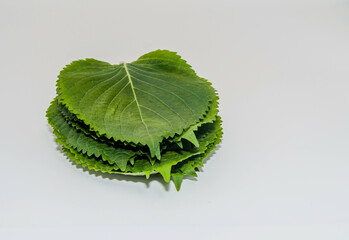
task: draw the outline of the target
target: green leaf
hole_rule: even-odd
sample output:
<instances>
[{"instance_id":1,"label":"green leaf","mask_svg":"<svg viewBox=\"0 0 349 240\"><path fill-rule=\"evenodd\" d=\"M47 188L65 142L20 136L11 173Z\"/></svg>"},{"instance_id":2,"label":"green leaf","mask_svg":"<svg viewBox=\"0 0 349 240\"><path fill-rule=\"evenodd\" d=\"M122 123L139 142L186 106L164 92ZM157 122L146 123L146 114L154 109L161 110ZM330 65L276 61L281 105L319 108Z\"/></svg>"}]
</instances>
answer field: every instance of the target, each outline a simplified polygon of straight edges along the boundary
<instances>
[{"instance_id":1,"label":"green leaf","mask_svg":"<svg viewBox=\"0 0 349 240\"><path fill-rule=\"evenodd\" d=\"M211 123L216 120L216 119L218 112L218 97L215 97L214 101L212 103L209 108L208 112L207 112L202 120L192 125L187 129L180 135L175 137L172 141L181 141L182 138L186 139L191 142L195 145L196 143L195 139L191 140L193 132L197 131L198 128L204 124L209 123Z\"/></svg>"},{"instance_id":2,"label":"green leaf","mask_svg":"<svg viewBox=\"0 0 349 240\"><path fill-rule=\"evenodd\" d=\"M171 150L164 152L162 156L161 161L156 161L153 165L146 159L140 159L136 160L134 166L127 165L126 172L135 173L141 173L146 171L151 172L157 172L162 173L164 168L167 169L171 167L196 155L205 154L209 146L218 140L215 139L220 138L221 133L221 121L219 117L216 122L206 124L200 127L198 131L198 136L199 146L198 148L186 145L183 150L171 151ZM166 175L166 180L164 176L165 182L168 178Z\"/></svg>"},{"instance_id":3,"label":"green leaf","mask_svg":"<svg viewBox=\"0 0 349 240\"><path fill-rule=\"evenodd\" d=\"M173 173L181 173L182 175L189 174L195 177L195 171L194 174L191 170L200 165L200 161L209 153L214 145L218 143L217 138L219 138L221 129L220 122L220 119L216 122L204 125L198 130L200 146L199 148L191 148L191 150L171 151L165 152L161 160L152 165L147 158L142 158L135 161L134 166L130 165L127 165L126 172L120 172L120 169L113 172L123 174L128 173L132 175L137 174L147 175L147 179L151 173L157 172L161 174L166 182L168 182ZM89 168L96 171L101 170L105 171L105 167L101 167L102 161L101 161L93 155L89 156L73 149L69 149L74 153L74 160L79 159L78 163L84 164ZM97 169L99 165L102 169ZM106 163L108 168L110 164ZM189 149L187 145L185 149ZM199 157L194 158L195 156Z\"/></svg>"},{"instance_id":4,"label":"green leaf","mask_svg":"<svg viewBox=\"0 0 349 240\"><path fill-rule=\"evenodd\" d=\"M105 162L101 160L97 160L96 158L92 156L88 157L89 156L80 153L73 149L67 147L63 147L63 151L67 156L78 164L81 164L83 167L87 167L88 169L96 171L100 171L104 173L116 173L116 171L119 168L115 165L106 163ZM63 141L60 143L64 145Z\"/></svg>"},{"instance_id":5,"label":"green leaf","mask_svg":"<svg viewBox=\"0 0 349 240\"><path fill-rule=\"evenodd\" d=\"M182 149L183 149L183 143L180 141L176 141L175 143Z\"/></svg>"},{"instance_id":6,"label":"green leaf","mask_svg":"<svg viewBox=\"0 0 349 240\"><path fill-rule=\"evenodd\" d=\"M47 118L53 129L57 142L63 146L63 150L67 156L77 163L92 170L112 173L132 175L144 175L147 179L152 174L158 173L162 175L165 182L173 180L178 192L185 174L196 178L199 165L203 167L203 161L221 140L222 135L221 120L218 114L218 97L210 82L205 79L198 77L190 65L177 54L166 50L157 50L144 55L134 62L115 65L93 59L78 60L73 62L62 70L57 80L57 96L50 106L47 111Z\"/></svg>"},{"instance_id":7,"label":"green leaf","mask_svg":"<svg viewBox=\"0 0 349 240\"><path fill-rule=\"evenodd\" d=\"M102 156L103 159L111 164L116 163L119 168L123 171L126 169L127 163L131 158L138 153L129 149L117 148L111 146L106 143L100 142L94 139L87 136L82 132L74 128L68 124L62 115L60 111L62 108L55 99L51 104L47 112L47 115L49 122L54 129L54 133L60 140L67 147L75 149L79 152L86 153L87 157L93 155L97 157Z\"/></svg>"},{"instance_id":8,"label":"green leaf","mask_svg":"<svg viewBox=\"0 0 349 240\"><path fill-rule=\"evenodd\" d=\"M137 61L127 64L111 65L107 63L91 59L76 61L66 67L60 74L57 84L61 102L65 104L71 112L75 113L77 117L97 132L115 140L137 143L148 146L152 157L160 158L160 142L165 138L180 134L194 123L199 122L208 109L209 104L215 97L214 89L204 80L198 77L188 64L175 53L164 50L158 50L140 57Z\"/></svg>"},{"instance_id":9,"label":"green leaf","mask_svg":"<svg viewBox=\"0 0 349 240\"><path fill-rule=\"evenodd\" d=\"M171 173L171 169L172 165L162 165L164 166L157 167L156 170L158 172L162 175L165 182L169 182L170 181Z\"/></svg>"},{"instance_id":10,"label":"green leaf","mask_svg":"<svg viewBox=\"0 0 349 240\"><path fill-rule=\"evenodd\" d=\"M183 177L184 175L195 176L196 176L195 171L197 171L197 167L199 166L203 167L203 160L215 149L216 145L220 143L223 135L221 124L221 118L217 117L219 128L217 129L216 136L213 142L210 143L207 147L205 152L201 154L193 156L177 164L172 168L172 172L171 175L174 181L177 191L179 191L181 184L182 179L177 176L181 175ZM174 175L175 177L174 179L173 177ZM175 181L176 176L177 178Z\"/></svg>"},{"instance_id":11,"label":"green leaf","mask_svg":"<svg viewBox=\"0 0 349 240\"><path fill-rule=\"evenodd\" d=\"M199 143L193 130L189 130L191 131L187 131L182 135L182 139L183 138L187 140L192 143L195 147L199 147Z\"/></svg>"},{"instance_id":12,"label":"green leaf","mask_svg":"<svg viewBox=\"0 0 349 240\"><path fill-rule=\"evenodd\" d=\"M180 189L183 177L183 174L179 173L178 171L177 173L175 173L171 175L177 191L181 190Z\"/></svg>"}]
</instances>

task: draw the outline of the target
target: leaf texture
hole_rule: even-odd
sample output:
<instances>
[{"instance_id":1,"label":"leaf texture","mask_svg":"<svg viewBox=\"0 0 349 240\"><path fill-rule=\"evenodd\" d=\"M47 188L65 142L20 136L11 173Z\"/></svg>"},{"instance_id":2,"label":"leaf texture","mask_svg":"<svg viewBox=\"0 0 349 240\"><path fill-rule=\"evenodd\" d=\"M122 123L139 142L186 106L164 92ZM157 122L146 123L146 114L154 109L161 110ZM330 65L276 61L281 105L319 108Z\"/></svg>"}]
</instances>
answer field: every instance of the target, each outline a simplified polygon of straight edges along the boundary
<instances>
[{"instance_id":1,"label":"leaf texture","mask_svg":"<svg viewBox=\"0 0 349 240\"><path fill-rule=\"evenodd\" d=\"M118 140L143 144L149 147L151 155L160 159L160 143L163 138L167 138L181 132L203 117L215 95L214 89L194 73L190 66L175 53L167 51L156 51L151 54L146 55L134 62L127 64L111 65L107 63L89 59L76 61L66 67L59 75L58 86L61 101L82 120L99 133Z\"/></svg>"},{"instance_id":2,"label":"leaf texture","mask_svg":"<svg viewBox=\"0 0 349 240\"><path fill-rule=\"evenodd\" d=\"M47 112L47 117L51 125L54 129L54 133L67 148L71 148L83 153L84 153L88 156L94 155L96 157L102 156L103 159L111 164L116 164L123 171L124 171L129 160L138 153L129 149L116 148L107 144L108 143L99 142L96 140L87 136L82 132L74 128L68 124L62 115L60 111L60 107L57 101L53 101Z\"/></svg>"},{"instance_id":3,"label":"leaf texture","mask_svg":"<svg viewBox=\"0 0 349 240\"><path fill-rule=\"evenodd\" d=\"M68 65L60 72L57 82L57 96L52 102L46 113L49 123L52 127L58 143L62 145L63 152L71 159L77 163L92 170L110 173L132 175L144 175L147 179L152 174L161 174L165 182L173 181L177 190L180 190L184 176L197 177L197 173L207 155L221 142L222 134L221 119L218 115L218 96L215 90L207 80L197 76L195 72L187 62L174 52L163 50L157 50L144 55L134 62L115 65L93 59L88 59L75 61Z\"/></svg>"},{"instance_id":4,"label":"leaf texture","mask_svg":"<svg viewBox=\"0 0 349 240\"><path fill-rule=\"evenodd\" d=\"M221 122L220 119L214 123L204 125L198 130L204 133L199 136L200 148L191 147L190 150L174 151L168 151L164 153L161 160L152 165L146 158L141 158L135 161L134 166L128 164L125 173L148 175L155 172L156 172L161 174L167 183L170 179L170 173L173 166L175 167L173 171L175 173L183 175L190 175L193 171L202 161L212 150L217 143L219 143L221 136ZM80 163L84 163L85 159L89 160L85 164L87 167L93 170L99 170L95 166L102 164L100 160L92 155L90 156L84 153L73 150L73 152L76 158L80 159ZM193 158L194 156L198 156L197 158ZM184 165L180 163L184 161ZM94 167L92 169L88 166Z\"/></svg>"}]
</instances>

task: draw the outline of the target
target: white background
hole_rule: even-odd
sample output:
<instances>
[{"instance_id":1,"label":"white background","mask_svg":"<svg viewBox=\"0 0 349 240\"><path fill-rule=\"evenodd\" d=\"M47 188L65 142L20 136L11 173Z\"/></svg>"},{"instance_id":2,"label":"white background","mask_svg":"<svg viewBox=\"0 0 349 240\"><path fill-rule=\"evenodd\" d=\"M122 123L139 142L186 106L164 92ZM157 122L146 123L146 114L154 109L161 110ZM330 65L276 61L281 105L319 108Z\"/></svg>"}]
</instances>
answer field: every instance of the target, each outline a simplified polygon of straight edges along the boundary
<instances>
[{"instance_id":1,"label":"white background","mask_svg":"<svg viewBox=\"0 0 349 240\"><path fill-rule=\"evenodd\" d=\"M135 239L321 239L349 239L349 13L348 1L201 1L197 0L177 1L114 1L14 1L0 0L0 212L0 239ZM185 179L178 194L172 184L164 184L159 176L146 181L141 178L92 174L68 161L58 149L44 113L55 95L55 82L60 70L73 60L90 57L116 64L122 61L133 61L143 54L156 49L167 49L176 51L193 66L199 75L210 80L220 94L220 109L224 124L224 139L219 148L206 163L197 180Z\"/></svg>"}]
</instances>

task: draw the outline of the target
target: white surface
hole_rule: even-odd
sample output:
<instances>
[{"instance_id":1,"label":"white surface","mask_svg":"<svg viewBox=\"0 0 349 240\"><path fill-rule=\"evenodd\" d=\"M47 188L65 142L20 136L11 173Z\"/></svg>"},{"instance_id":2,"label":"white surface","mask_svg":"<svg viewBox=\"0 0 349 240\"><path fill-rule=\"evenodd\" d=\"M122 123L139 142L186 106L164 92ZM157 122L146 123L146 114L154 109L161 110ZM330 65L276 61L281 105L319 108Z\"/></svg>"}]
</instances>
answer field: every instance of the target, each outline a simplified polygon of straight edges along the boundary
<instances>
[{"instance_id":1,"label":"white surface","mask_svg":"<svg viewBox=\"0 0 349 240\"><path fill-rule=\"evenodd\" d=\"M0 239L95 239L101 238L188 239L349 239L349 147L349 5L343 1L269 1L263 2L197 1L7 1L1 0L0 5L0 110ZM177 51L192 65L199 75L209 79L219 91L221 115L224 121L224 139L219 149L206 164L197 181L185 180L178 194L172 183L167 187L157 178L147 181L139 181L133 177L118 177L111 179L93 175L73 165L58 150L45 117L45 111L55 94L56 77L63 66L73 60L90 57L114 63L134 60L142 54L159 48Z\"/></svg>"}]
</instances>

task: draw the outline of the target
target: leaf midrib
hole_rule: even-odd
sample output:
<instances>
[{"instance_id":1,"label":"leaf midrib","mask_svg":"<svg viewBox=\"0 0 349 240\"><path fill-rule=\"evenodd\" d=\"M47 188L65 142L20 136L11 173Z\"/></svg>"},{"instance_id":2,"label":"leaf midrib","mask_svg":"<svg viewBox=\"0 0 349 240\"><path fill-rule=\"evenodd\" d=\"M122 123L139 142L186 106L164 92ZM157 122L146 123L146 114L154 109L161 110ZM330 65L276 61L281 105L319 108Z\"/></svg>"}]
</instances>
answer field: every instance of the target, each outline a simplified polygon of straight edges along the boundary
<instances>
[{"instance_id":1,"label":"leaf midrib","mask_svg":"<svg viewBox=\"0 0 349 240\"><path fill-rule=\"evenodd\" d=\"M148 135L152 140L152 145L154 150L154 142L152 137L149 132L148 127L145 122L142 115L142 111L141 111L140 107L135 91L135 87L134 87L132 79L127 67L127 64L125 63L123 63L123 66L126 72L127 76L129 80L130 85L135 101L139 112L140 118L142 122L146 129Z\"/></svg>"}]
</instances>

